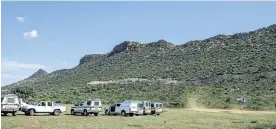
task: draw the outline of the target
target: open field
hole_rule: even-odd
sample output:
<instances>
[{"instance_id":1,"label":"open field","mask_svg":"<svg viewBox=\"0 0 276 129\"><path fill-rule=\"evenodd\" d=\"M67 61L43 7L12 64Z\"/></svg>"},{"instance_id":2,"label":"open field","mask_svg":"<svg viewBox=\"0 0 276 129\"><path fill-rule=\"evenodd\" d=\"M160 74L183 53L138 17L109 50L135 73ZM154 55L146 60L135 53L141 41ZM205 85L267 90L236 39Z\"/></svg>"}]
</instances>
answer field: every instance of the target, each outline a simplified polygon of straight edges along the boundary
<instances>
[{"instance_id":1,"label":"open field","mask_svg":"<svg viewBox=\"0 0 276 129\"><path fill-rule=\"evenodd\" d=\"M28 129L32 128L41 129L82 129L86 128L115 129L129 129L133 128L152 129L191 129L189 128L198 129L210 129L214 128L227 129L234 128L232 129L253 127L262 124L267 124L272 123L276 124L276 112L265 112L257 111L259 112L247 111L226 110L204 109L166 109L165 113L159 116L136 116L132 117L110 116L104 116L102 112L98 117L92 116L82 116L78 115L74 116L70 115L68 107L68 111L59 116L48 116L48 114L36 114L36 116L25 116L22 112L18 112L18 115L14 117L10 115L1 117L2 125L2 129Z\"/></svg>"}]
</instances>

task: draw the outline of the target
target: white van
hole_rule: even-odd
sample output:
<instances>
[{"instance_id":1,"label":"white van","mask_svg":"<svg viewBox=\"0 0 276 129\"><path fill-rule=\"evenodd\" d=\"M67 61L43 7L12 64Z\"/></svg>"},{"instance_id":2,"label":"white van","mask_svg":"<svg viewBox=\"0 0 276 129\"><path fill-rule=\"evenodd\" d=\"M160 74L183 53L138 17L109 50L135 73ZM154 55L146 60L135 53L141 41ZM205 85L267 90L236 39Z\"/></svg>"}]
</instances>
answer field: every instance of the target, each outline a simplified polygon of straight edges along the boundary
<instances>
[{"instance_id":1,"label":"white van","mask_svg":"<svg viewBox=\"0 0 276 129\"><path fill-rule=\"evenodd\" d=\"M163 113L164 113L164 107L163 103L157 102L150 102L151 106L151 114L153 115L154 114L159 115Z\"/></svg>"},{"instance_id":2,"label":"white van","mask_svg":"<svg viewBox=\"0 0 276 129\"><path fill-rule=\"evenodd\" d=\"M105 114L107 115L111 115L111 114L115 115L128 116L133 116L133 115L138 113L138 106L142 104L141 103L140 101L129 100L122 102L113 104L109 106L109 107L105 109Z\"/></svg>"},{"instance_id":3,"label":"white van","mask_svg":"<svg viewBox=\"0 0 276 129\"><path fill-rule=\"evenodd\" d=\"M74 105L74 106L71 107L71 115L75 115L75 113L80 113L84 116L88 116L90 114L94 114L94 116L98 116L99 112L102 112L102 104L100 99L94 99L92 100L84 101Z\"/></svg>"}]
</instances>

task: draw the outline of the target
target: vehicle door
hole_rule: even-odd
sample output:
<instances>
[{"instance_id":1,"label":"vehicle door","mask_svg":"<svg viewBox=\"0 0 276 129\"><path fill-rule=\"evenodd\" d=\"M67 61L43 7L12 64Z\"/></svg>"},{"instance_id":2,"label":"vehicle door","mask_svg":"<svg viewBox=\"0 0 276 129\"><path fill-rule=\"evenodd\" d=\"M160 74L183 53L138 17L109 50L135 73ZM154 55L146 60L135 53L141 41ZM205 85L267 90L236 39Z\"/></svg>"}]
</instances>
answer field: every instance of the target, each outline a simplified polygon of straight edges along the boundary
<instances>
[{"instance_id":1,"label":"vehicle door","mask_svg":"<svg viewBox=\"0 0 276 129\"><path fill-rule=\"evenodd\" d=\"M120 104L116 104L115 107L115 113L120 114L121 112L121 107L120 109L121 104L119 103Z\"/></svg>"},{"instance_id":2,"label":"vehicle door","mask_svg":"<svg viewBox=\"0 0 276 129\"><path fill-rule=\"evenodd\" d=\"M151 113L154 112L155 112L155 103L151 103Z\"/></svg>"},{"instance_id":3,"label":"vehicle door","mask_svg":"<svg viewBox=\"0 0 276 129\"><path fill-rule=\"evenodd\" d=\"M52 102L47 102L46 112L53 112L54 110L54 106Z\"/></svg>"},{"instance_id":4,"label":"vehicle door","mask_svg":"<svg viewBox=\"0 0 276 129\"><path fill-rule=\"evenodd\" d=\"M82 113L83 112L83 108L82 107L84 102L80 102L78 107L77 105L75 111L76 112L81 112Z\"/></svg>"},{"instance_id":5,"label":"vehicle door","mask_svg":"<svg viewBox=\"0 0 276 129\"><path fill-rule=\"evenodd\" d=\"M147 114L151 113L151 109L150 102L146 101L145 100L143 104L144 106L144 113Z\"/></svg>"},{"instance_id":6,"label":"vehicle door","mask_svg":"<svg viewBox=\"0 0 276 129\"><path fill-rule=\"evenodd\" d=\"M87 111L90 110L90 105L88 105L88 101L83 102L83 105L81 106L81 110L84 111L85 108Z\"/></svg>"},{"instance_id":7,"label":"vehicle door","mask_svg":"<svg viewBox=\"0 0 276 129\"><path fill-rule=\"evenodd\" d=\"M46 102L40 102L37 106L35 110L37 111L35 112L46 112L47 108L46 110Z\"/></svg>"},{"instance_id":8,"label":"vehicle door","mask_svg":"<svg viewBox=\"0 0 276 129\"><path fill-rule=\"evenodd\" d=\"M155 112L158 113L162 113L162 104L158 103L160 104L156 104Z\"/></svg>"},{"instance_id":9,"label":"vehicle door","mask_svg":"<svg viewBox=\"0 0 276 129\"><path fill-rule=\"evenodd\" d=\"M141 103L137 103L137 112L138 110L137 114L143 114L144 112L144 106L142 101Z\"/></svg>"},{"instance_id":10,"label":"vehicle door","mask_svg":"<svg viewBox=\"0 0 276 129\"><path fill-rule=\"evenodd\" d=\"M92 111L93 112L95 110L92 105L93 105L93 101L87 101L86 105L87 109L87 111L88 109L90 113Z\"/></svg>"},{"instance_id":11,"label":"vehicle door","mask_svg":"<svg viewBox=\"0 0 276 129\"><path fill-rule=\"evenodd\" d=\"M110 113L115 113L116 105L117 104L112 104L114 105L111 105L110 109Z\"/></svg>"},{"instance_id":12,"label":"vehicle door","mask_svg":"<svg viewBox=\"0 0 276 129\"><path fill-rule=\"evenodd\" d=\"M75 111L73 112L77 112L78 108L80 103L76 104L71 108Z\"/></svg>"},{"instance_id":13,"label":"vehicle door","mask_svg":"<svg viewBox=\"0 0 276 129\"><path fill-rule=\"evenodd\" d=\"M77 111L79 112L83 112L83 108L84 110L83 106L84 102L80 102L80 106L78 106Z\"/></svg>"}]
</instances>

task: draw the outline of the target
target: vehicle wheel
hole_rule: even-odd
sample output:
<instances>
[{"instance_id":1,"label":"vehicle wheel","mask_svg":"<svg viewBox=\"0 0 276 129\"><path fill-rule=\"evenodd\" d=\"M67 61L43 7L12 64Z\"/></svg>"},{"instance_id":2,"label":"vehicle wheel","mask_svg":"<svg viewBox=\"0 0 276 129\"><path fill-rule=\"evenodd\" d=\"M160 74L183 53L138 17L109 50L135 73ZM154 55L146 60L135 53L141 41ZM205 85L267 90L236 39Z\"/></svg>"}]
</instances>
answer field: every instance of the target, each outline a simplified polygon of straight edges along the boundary
<instances>
[{"instance_id":1,"label":"vehicle wheel","mask_svg":"<svg viewBox=\"0 0 276 129\"><path fill-rule=\"evenodd\" d=\"M85 109L83 112L83 116L87 116L87 111Z\"/></svg>"},{"instance_id":2,"label":"vehicle wheel","mask_svg":"<svg viewBox=\"0 0 276 129\"><path fill-rule=\"evenodd\" d=\"M159 115L161 114L156 114Z\"/></svg>"},{"instance_id":3,"label":"vehicle wheel","mask_svg":"<svg viewBox=\"0 0 276 129\"><path fill-rule=\"evenodd\" d=\"M134 114L137 116L139 116L139 114Z\"/></svg>"},{"instance_id":4,"label":"vehicle wheel","mask_svg":"<svg viewBox=\"0 0 276 129\"><path fill-rule=\"evenodd\" d=\"M111 114L107 111L109 110L105 110L105 115L109 115Z\"/></svg>"},{"instance_id":5,"label":"vehicle wheel","mask_svg":"<svg viewBox=\"0 0 276 129\"><path fill-rule=\"evenodd\" d=\"M98 116L98 113L94 113L94 116Z\"/></svg>"},{"instance_id":6,"label":"vehicle wheel","mask_svg":"<svg viewBox=\"0 0 276 129\"><path fill-rule=\"evenodd\" d=\"M13 112L12 115L15 116L16 116L16 112Z\"/></svg>"},{"instance_id":7,"label":"vehicle wheel","mask_svg":"<svg viewBox=\"0 0 276 129\"><path fill-rule=\"evenodd\" d=\"M34 110L32 109L31 108L29 112L30 116L33 116L34 114Z\"/></svg>"},{"instance_id":8,"label":"vehicle wheel","mask_svg":"<svg viewBox=\"0 0 276 129\"><path fill-rule=\"evenodd\" d=\"M127 115L125 111L122 111L121 114L121 116L126 116Z\"/></svg>"},{"instance_id":9,"label":"vehicle wheel","mask_svg":"<svg viewBox=\"0 0 276 129\"><path fill-rule=\"evenodd\" d=\"M55 116L59 116L60 112L59 110L54 110L54 114Z\"/></svg>"},{"instance_id":10,"label":"vehicle wheel","mask_svg":"<svg viewBox=\"0 0 276 129\"><path fill-rule=\"evenodd\" d=\"M71 115L75 115L75 114L74 110L71 110Z\"/></svg>"}]
</instances>

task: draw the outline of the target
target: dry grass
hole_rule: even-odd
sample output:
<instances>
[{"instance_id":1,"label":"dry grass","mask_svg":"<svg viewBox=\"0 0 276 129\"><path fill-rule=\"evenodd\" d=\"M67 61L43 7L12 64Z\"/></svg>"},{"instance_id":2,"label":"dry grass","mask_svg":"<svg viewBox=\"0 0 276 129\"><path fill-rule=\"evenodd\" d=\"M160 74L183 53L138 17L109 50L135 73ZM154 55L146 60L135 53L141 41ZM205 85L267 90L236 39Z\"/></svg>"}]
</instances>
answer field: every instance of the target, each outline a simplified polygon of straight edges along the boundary
<instances>
[{"instance_id":1,"label":"dry grass","mask_svg":"<svg viewBox=\"0 0 276 129\"><path fill-rule=\"evenodd\" d=\"M59 116L52 116L40 114L37 114L37 116L26 116L19 112L17 116L2 116L2 129L32 129L30 128L39 129L84 129L88 128L107 129L187 129L193 128L198 129L211 129L216 128L223 129L227 129L234 128L232 129L253 127L259 125L259 124L276 123L276 112L256 112L250 111L243 113L238 112L229 110L201 109L166 109L165 113L159 116L136 116L132 117L110 116L106 116L102 115L103 113L97 117L93 116L82 116L78 115L74 116L70 115L68 107L68 112L63 114Z\"/></svg>"}]
</instances>

